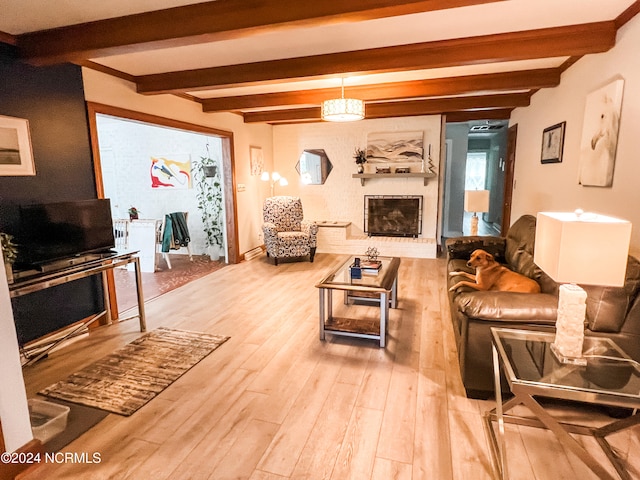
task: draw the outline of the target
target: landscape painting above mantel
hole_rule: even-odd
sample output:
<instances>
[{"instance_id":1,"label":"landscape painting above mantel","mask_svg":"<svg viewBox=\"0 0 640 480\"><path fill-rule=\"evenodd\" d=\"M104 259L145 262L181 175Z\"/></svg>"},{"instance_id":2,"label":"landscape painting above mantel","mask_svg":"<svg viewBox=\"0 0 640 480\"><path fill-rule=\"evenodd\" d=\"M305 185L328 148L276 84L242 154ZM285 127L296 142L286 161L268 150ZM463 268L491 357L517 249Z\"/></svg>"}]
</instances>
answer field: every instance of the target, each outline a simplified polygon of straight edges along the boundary
<instances>
[{"instance_id":1,"label":"landscape painting above mantel","mask_svg":"<svg viewBox=\"0 0 640 480\"><path fill-rule=\"evenodd\" d=\"M366 153L368 162L373 163L397 164L400 163L418 163L423 161L424 155L424 131L410 131L408 132L376 132L368 134Z\"/></svg>"}]
</instances>

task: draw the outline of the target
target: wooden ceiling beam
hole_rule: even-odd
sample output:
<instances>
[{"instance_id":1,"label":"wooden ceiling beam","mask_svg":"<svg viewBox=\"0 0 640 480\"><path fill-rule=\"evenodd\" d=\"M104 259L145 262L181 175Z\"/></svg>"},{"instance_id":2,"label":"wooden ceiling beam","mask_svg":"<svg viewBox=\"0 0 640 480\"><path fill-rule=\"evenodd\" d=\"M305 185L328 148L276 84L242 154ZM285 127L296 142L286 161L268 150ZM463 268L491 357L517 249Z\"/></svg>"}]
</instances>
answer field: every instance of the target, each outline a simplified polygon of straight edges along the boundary
<instances>
[{"instance_id":1,"label":"wooden ceiling beam","mask_svg":"<svg viewBox=\"0 0 640 480\"><path fill-rule=\"evenodd\" d=\"M525 90L556 87L560 82L560 71L556 68L542 69L440 78L412 81L348 87L347 96L367 101L374 100L393 100L411 98L459 95L493 91ZM198 100L202 105L204 112L212 112L231 111L256 108L303 105L318 105L323 101L335 97L339 89L331 88L252 95L214 98Z\"/></svg>"},{"instance_id":2,"label":"wooden ceiling beam","mask_svg":"<svg viewBox=\"0 0 640 480\"><path fill-rule=\"evenodd\" d=\"M145 94L157 94L262 84L346 75L366 74L448 67L552 57L576 56L607 51L615 45L616 29L613 21L594 23L481 36L346 52L276 60L147 75L137 77L137 92Z\"/></svg>"},{"instance_id":3,"label":"wooden ceiling beam","mask_svg":"<svg viewBox=\"0 0 640 480\"><path fill-rule=\"evenodd\" d=\"M14 46L17 44L17 37L8 33L1 31L0 32L0 43L5 43Z\"/></svg>"},{"instance_id":4,"label":"wooden ceiling beam","mask_svg":"<svg viewBox=\"0 0 640 480\"><path fill-rule=\"evenodd\" d=\"M615 23L617 28L621 28L623 26L640 13L640 0L637 0L633 3L623 12L615 19Z\"/></svg>"},{"instance_id":5,"label":"wooden ceiling beam","mask_svg":"<svg viewBox=\"0 0 640 480\"><path fill-rule=\"evenodd\" d=\"M365 117L368 119L441 114L445 112L502 109L510 109L528 106L530 102L530 93L519 93L515 94L505 94L457 97L395 102L365 104ZM297 121L321 121L321 114L319 106L309 108L274 110L258 112L248 112L243 115L245 123L277 123Z\"/></svg>"},{"instance_id":6,"label":"wooden ceiling beam","mask_svg":"<svg viewBox=\"0 0 640 480\"><path fill-rule=\"evenodd\" d=\"M496 2L506 0L350 0L346 2L301 2L297 0L218 0L85 23L18 35L18 45L22 58L35 65L40 65L64 62L78 62L88 59L152 49L174 47L253 35L281 28L351 22Z\"/></svg>"},{"instance_id":7,"label":"wooden ceiling beam","mask_svg":"<svg viewBox=\"0 0 640 480\"><path fill-rule=\"evenodd\" d=\"M506 120L510 118L513 108L509 108L505 109L496 109L482 110L468 111L444 112L443 114L447 123L464 122L480 120Z\"/></svg>"}]
</instances>

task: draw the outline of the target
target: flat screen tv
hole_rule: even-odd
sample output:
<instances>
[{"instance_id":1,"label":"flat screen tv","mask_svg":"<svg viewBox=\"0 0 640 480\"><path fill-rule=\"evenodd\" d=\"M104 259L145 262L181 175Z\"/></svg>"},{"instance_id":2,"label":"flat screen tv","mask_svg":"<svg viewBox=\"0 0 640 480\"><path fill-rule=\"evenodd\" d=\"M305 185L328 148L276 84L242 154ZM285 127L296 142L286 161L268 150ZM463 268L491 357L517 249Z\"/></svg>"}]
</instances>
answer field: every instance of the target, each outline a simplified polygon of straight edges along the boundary
<instances>
[{"instance_id":1,"label":"flat screen tv","mask_svg":"<svg viewBox=\"0 0 640 480\"><path fill-rule=\"evenodd\" d=\"M62 259L94 252L107 251L115 247L110 203L110 199L93 199L87 200L20 206L20 229L15 241L18 245L18 266L36 266Z\"/></svg>"}]
</instances>

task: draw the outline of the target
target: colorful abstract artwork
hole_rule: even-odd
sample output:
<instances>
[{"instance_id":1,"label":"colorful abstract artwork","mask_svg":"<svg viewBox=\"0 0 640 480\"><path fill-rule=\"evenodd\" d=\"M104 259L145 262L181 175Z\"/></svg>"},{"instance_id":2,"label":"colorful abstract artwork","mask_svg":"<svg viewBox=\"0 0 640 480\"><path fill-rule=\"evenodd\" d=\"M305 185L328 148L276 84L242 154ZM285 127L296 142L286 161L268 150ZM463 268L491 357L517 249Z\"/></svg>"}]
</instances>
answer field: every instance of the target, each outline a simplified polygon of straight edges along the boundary
<instances>
[{"instance_id":1,"label":"colorful abstract artwork","mask_svg":"<svg viewBox=\"0 0 640 480\"><path fill-rule=\"evenodd\" d=\"M151 166L150 170L151 184L151 188L162 188L185 189L191 188L191 163L189 155L184 155L185 159L172 159L164 157L151 157Z\"/></svg>"}]
</instances>

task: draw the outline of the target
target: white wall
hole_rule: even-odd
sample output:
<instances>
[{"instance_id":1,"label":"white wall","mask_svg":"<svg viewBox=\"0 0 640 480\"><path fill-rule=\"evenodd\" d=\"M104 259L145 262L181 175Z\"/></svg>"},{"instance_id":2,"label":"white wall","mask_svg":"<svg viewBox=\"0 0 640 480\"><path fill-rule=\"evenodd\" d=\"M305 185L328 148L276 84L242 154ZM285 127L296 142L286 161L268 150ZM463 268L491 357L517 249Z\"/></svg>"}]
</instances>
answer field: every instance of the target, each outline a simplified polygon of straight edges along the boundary
<instances>
[{"instance_id":1,"label":"white wall","mask_svg":"<svg viewBox=\"0 0 640 480\"><path fill-rule=\"evenodd\" d=\"M146 96L138 94L133 83L92 70L83 68L83 80L86 100L92 102L113 106L217 129L233 132L234 142L234 158L237 184L245 185L246 189L236 193L238 212L238 229L239 253L244 253L262 244L258 234L261 230L262 220L261 204L263 200L269 193L268 185L257 177L250 174L249 150L250 145L262 147L265 161L265 168L272 169L272 127L265 124L244 124L242 117L231 113L206 114L199 104L171 95L156 95Z\"/></svg>"},{"instance_id":2,"label":"white wall","mask_svg":"<svg viewBox=\"0 0 640 480\"><path fill-rule=\"evenodd\" d=\"M275 194L299 195L302 199L306 220L336 220L352 222L356 232L363 233L364 195L423 195L423 228L421 237L436 239L438 183L436 178L431 179L425 188L422 178L384 178L367 180L364 187L359 180L351 177L357 171L353 156L355 148L366 148L367 134L378 132L423 131L425 148L430 144L434 168L438 168L440 153L440 115L389 119L364 120L348 123L319 123L275 126L273 130L274 144L274 164L277 171L288 179L289 183L287 187L276 186ZM304 149L324 149L334 168L324 185L303 185L294 167ZM375 165L365 163L366 172L375 172ZM420 171L420 164L414 163L411 170Z\"/></svg>"},{"instance_id":3,"label":"white wall","mask_svg":"<svg viewBox=\"0 0 640 480\"><path fill-rule=\"evenodd\" d=\"M636 17L618 31L617 45L608 52L584 57L566 71L562 76L560 86L552 89L544 89L535 94L529 107L516 109L511 116L511 124L518 124L518 133L515 172L515 185L512 214L513 221L523 214L535 214L539 211L573 211L577 208L627 219L633 223L631 254L640 256L640 192L638 188L640 176L640 164L638 157L640 150L640 64L638 53L640 42L640 15ZM594 187L584 187L578 184L579 145L581 140L585 99L589 93L616 78L622 77L625 81L619 136L613 183L612 188ZM545 128L563 121L567 121L563 163L541 165L540 160L542 133Z\"/></svg>"}]
</instances>

